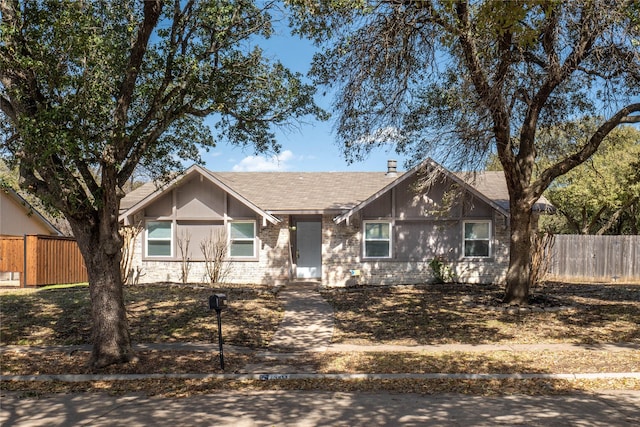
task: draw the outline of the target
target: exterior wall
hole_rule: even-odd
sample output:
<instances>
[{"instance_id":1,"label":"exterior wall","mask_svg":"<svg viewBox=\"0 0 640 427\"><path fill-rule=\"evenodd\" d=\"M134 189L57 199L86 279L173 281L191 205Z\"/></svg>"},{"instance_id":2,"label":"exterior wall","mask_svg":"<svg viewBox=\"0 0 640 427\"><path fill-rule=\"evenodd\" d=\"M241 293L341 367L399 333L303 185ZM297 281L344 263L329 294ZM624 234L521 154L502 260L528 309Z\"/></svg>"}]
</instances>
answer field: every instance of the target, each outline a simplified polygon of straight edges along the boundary
<instances>
[{"instance_id":1,"label":"exterior wall","mask_svg":"<svg viewBox=\"0 0 640 427\"><path fill-rule=\"evenodd\" d=\"M422 245L424 253L418 257L400 259L396 258L375 260L362 260L362 245L361 218L352 219L349 224L335 224L330 216L324 216L322 221L323 233L323 285L337 287L363 285L415 284L428 282L434 279L429 263L435 257L434 252L441 251L437 247L429 250ZM506 219L495 211L492 220L493 229L492 238L492 254L491 258L466 259L460 256L462 238L458 238L457 246L447 247L447 252L456 256L446 257L445 264L455 272L456 282L473 283L503 283L508 265L509 231ZM446 228L448 233L461 235L461 221L424 222L424 229ZM359 276L352 275L351 270L358 270ZM431 241L437 241L437 236L431 235ZM429 242L428 238L423 241Z\"/></svg>"},{"instance_id":2,"label":"exterior wall","mask_svg":"<svg viewBox=\"0 0 640 427\"><path fill-rule=\"evenodd\" d=\"M274 225L269 223L265 228L260 227L261 222L257 218L257 234L258 256L256 260L238 261L227 261L228 269L225 282L232 283L250 283L281 284L287 281L289 277L289 225L286 217L281 224ZM180 282L182 261L178 259L172 260L144 260L143 240L142 233L136 240L132 268L133 274L130 281L139 283L168 282ZM204 261L191 261L188 282L203 283L208 282Z\"/></svg>"},{"instance_id":3,"label":"exterior wall","mask_svg":"<svg viewBox=\"0 0 640 427\"><path fill-rule=\"evenodd\" d=\"M509 230L506 218L485 202L453 186L453 181L445 178L423 191L417 191L415 179L403 182L361 210L359 214L351 217L348 223L335 224L330 216L323 217L323 283L328 286L411 284L428 282L434 279L429 263L438 256L454 273L456 281L470 283L503 283L508 265ZM362 223L365 219L391 222L391 258L363 259L363 238ZM465 220L491 220L491 257L463 257L463 224ZM360 275L351 275L355 269Z\"/></svg>"},{"instance_id":4,"label":"exterior wall","mask_svg":"<svg viewBox=\"0 0 640 427\"><path fill-rule=\"evenodd\" d=\"M384 194L346 222L337 225L333 220L335 214L322 216L322 283L327 286L379 285L425 283L434 280L429 263L437 256L455 273L455 281L471 283L503 283L508 265L509 229L507 219L484 202L468 194L454 193L448 190L451 182L444 181L422 193L415 193L413 182L408 181ZM288 281L290 276L290 234L288 217L283 217L281 223L262 226L261 220L252 210L211 183L195 178L166 194L136 216L134 223L142 223L146 220L172 220L175 226L174 239L180 229L191 230L193 236L188 282L208 282L204 263L198 253L199 242L212 228L225 226L231 219L256 219L256 259L228 261L227 282L277 284ZM176 248L174 257L167 259L149 259L144 257L144 231L136 241L132 280L144 283L162 281L180 282L182 261ZM391 258L363 259L363 225L364 220L383 220L391 222L392 238ZM491 256L487 258L464 258L463 253L463 220L491 220Z\"/></svg>"},{"instance_id":5,"label":"exterior wall","mask_svg":"<svg viewBox=\"0 0 640 427\"><path fill-rule=\"evenodd\" d=\"M42 234L47 235L54 234L42 222L36 215L29 214L27 209L3 191L0 190L0 235L4 235L21 236L27 234Z\"/></svg>"}]
</instances>

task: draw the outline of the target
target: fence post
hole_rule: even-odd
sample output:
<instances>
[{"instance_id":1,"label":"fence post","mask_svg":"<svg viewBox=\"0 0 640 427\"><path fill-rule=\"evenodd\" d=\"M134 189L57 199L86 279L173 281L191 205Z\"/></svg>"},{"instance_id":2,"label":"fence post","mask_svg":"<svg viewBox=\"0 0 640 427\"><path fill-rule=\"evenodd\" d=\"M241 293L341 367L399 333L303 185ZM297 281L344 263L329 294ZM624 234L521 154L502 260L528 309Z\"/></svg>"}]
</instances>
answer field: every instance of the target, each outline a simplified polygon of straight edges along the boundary
<instances>
[{"instance_id":1,"label":"fence post","mask_svg":"<svg viewBox=\"0 0 640 427\"><path fill-rule=\"evenodd\" d=\"M38 264L39 260L38 253L38 235L28 235L25 239L25 271L28 271L27 278L29 280L25 280L25 286L38 285Z\"/></svg>"},{"instance_id":2,"label":"fence post","mask_svg":"<svg viewBox=\"0 0 640 427\"><path fill-rule=\"evenodd\" d=\"M26 279L27 275L27 234L23 235L23 266L21 275L20 280L20 287L26 287L27 285Z\"/></svg>"}]
</instances>

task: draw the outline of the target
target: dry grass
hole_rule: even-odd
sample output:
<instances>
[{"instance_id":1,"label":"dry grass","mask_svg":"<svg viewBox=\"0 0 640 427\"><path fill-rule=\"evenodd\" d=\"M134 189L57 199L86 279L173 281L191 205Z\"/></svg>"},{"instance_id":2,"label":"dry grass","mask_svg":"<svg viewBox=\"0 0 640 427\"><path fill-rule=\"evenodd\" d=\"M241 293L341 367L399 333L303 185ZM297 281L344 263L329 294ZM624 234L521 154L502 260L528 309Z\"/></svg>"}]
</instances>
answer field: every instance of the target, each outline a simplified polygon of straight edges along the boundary
<instances>
[{"instance_id":1,"label":"dry grass","mask_svg":"<svg viewBox=\"0 0 640 427\"><path fill-rule=\"evenodd\" d=\"M632 379L577 380L541 379L498 379L476 380L441 379L423 380L405 379L383 380L350 380L318 379L271 381L245 380L230 381L215 379L196 380L166 379L151 379L135 381L97 381L73 383L53 382L8 382L3 385L3 390L21 392L22 397L30 398L44 396L53 393L108 393L114 395L121 395L133 393L143 393L149 396L156 396L182 398L197 395L214 394L226 391L293 390L308 390L346 392L379 392L433 394L464 394L484 396L507 395L560 395L608 390L640 390L640 380Z\"/></svg>"},{"instance_id":2,"label":"dry grass","mask_svg":"<svg viewBox=\"0 0 640 427\"><path fill-rule=\"evenodd\" d=\"M324 291L322 295L334 305L336 322L335 342L374 345L378 343L416 344L557 343L604 343L621 342L640 343L640 285L577 285L549 284L536 291L537 301L549 307L570 307L565 310L508 314L497 310L502 289L493 286L441 285L405 286ZM259 364L266 367L282 365L282 360L263 358L255 351L267 345L282 316L282 309L268 287L250 286L216 289L191 286L158 284L125 288L133 341L150 343L189 341L210 342L215 339L216 321L207 304L210 293L223 292L229 296L230 308L223 313L225 343L255 349L247 353L225 352L226 373L239 373L249 364ZM602 380L365 380L343 381L333 380L257 381L184 380L165 379L137 381L97 381L78 383L4 381L1 389L22 391L31 396L55 392L105 391L112 393L142 392L177 397L227 390L302 389L342 391L386 391L428 393L452 392L485 395L517 393L536 394L555 394L604 389L640 389L640 380L628 379ZM640 351L573 350L520 352L500 351L477 352L333 353L309 353L284 362L292 371L309 371L327 373L581 373L640 371ZM1 344L43 345L82 344L89 341L88 291L85 287L76 289L0 294ZM99 373L221 373L217 352L191 351L149 351L140 351L136 363L102 369ZM45 352L4 350L0 369L4 375L92 373L87 366L88 352Z\"/></svg>"},{"instance_id":3,"label":"dry grass","mask_svg":"<svg viewBox=\"0 0 640 427\"><path fill-rule=\"evenodd\" d=\"M611 372L640 372L640 351L619 351L613 352L590 350L572 350L568 351L535 351L523 352L501 351L471 352L450 351L436 352L351 352L326 354L320 353L299 354L295 359L285 361L290 372L299 372L310 369L318 373L378 373L385 374L408 373L474 373L588 373ZM265 358L253 353L225 353L225 370L221 371L217 352L191 351L139 351L138 360L123 366L112 366L99 370L99 374L186 374L241 373L246 365L259 363L265 367L282 365L282 361L276 358ZM86 374L97 373L88 367L89 352L79 351L70 353L58 351L40 352L4 351L0 370L3 375Z\"/></svg>"},{"instance_id":4,"label":"dry grass","mask_svg":"<svg viewBox=\"0 0 640 427\"><path fill-rule=\"evenodd\" d=\"M511 313L500 310L499 301L503 291L501 287L488 285L462 285L458 284L407 286L398 286L382 288L362 288L347 290L325 290L322 295L334 306L336 326L334 341L340 343L363 344L378 343L411 345L464 343L468 344L513 343L579 343L584 344L626 342L640 343L640 285L575 285L551 283L535 291L534 300L539 302L538 307L548 309L540 312L532 311Z\"/></svg>"},{"instance_id":5,"label":"dry grass","mask_svg":"<svg viewBox=\"0 0 640 427\"><path fill-rule=\"evenodd\" d=\"M217 341L217 320L214 311L209 310L208 297L213 293L226 293L230 307L222 313L225 343L253 348L266 347L284 314L274 294L268 287L251 285L218 288L190 285L155 284L125 287L125 298L131 335L134 342L152 343L173 342L208 342ZM24 293L18 292L0 294L0 345L18 345L41 346L83 344L90 343L91 327L89 293L88 287L75 287L66 289L55 289Z\"/></svg>"}]
</instances>

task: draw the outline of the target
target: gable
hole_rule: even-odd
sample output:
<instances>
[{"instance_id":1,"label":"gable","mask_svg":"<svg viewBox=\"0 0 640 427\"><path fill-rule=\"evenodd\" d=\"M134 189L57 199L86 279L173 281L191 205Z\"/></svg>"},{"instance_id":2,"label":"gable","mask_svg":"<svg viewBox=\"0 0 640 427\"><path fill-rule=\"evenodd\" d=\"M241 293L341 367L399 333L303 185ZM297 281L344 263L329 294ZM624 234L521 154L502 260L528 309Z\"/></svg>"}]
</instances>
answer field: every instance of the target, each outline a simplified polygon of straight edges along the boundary
<instances>
[{"instance_id":1,"label":"gable","mask_svg":"<svg viewBox=\"0 0 640 427\"><path fill-rule=\"evenodd\" d=\"M397 208L397 215L400 219L423 218L450 217L459 217L461 214L461 204L462 199L459 192L461 189L450 179L444 176L437 180L431 185L425 188L420 188L417 175L413 179L405 181L399 184L396 190Z\"/></svg>"},{"instance_id":2,"label":"gable","mask_svg":"<svg viewBox=\"0 0 640 427\"><path fill-rule=\"evenodd\" d=\"M218 186L200 176L195 176L182 183L175 189L176 193L176 209L178 218L191 218L195 219L204 218L223 218L225 213L225 192Z\"/></svg>"},{"instance_id":3,"label":"gable","mask_svg":"<svg viewBox=\"0 0 640 427\"><path fill-rule=\"evenodd\" d=\"M490 216L494 210L507 217L507 211L473 187L432 160L427 159L374 194L345 213L336 217L334 221L338 223L348 220L355 212L361 212L364 217L384 217L392 214L391 209L396 209L394 213L397 218L404 219L438 217L460 217L464 214L471 216ZM417 187L423 173L435 174L430 185L424 188ZM386 212L384 206L389 206Z\"/></svg>"},{"instance_id":4,"label":"gable","mask_svg":"<svg viewBox=\"0 0 640 427\"><path fill-rule=\"evenodd\" d=\"M163 187L159 188L152 187L151 183L146 184L123 199L120 220L127 224L133 223L133 217L141 215L149 217L165 217L174 216L178 219L196 220L201 219L223 219L227 215L247 216L261 216L264 224L268 221L274 224L280 222L277 218L264 211L236 192L200 166L195 165Z\"/></svg>"},{"instance_id":5,"label":"gable","mask_svg":"<svg viewBox=\"0 0 640 427\"><path fill-rule=\"evenodd\" d=\"M48 234L49 235L60 235L60 232L25 200L12 190L0 190L0 235Z\"/></svg>"}]
</instances>

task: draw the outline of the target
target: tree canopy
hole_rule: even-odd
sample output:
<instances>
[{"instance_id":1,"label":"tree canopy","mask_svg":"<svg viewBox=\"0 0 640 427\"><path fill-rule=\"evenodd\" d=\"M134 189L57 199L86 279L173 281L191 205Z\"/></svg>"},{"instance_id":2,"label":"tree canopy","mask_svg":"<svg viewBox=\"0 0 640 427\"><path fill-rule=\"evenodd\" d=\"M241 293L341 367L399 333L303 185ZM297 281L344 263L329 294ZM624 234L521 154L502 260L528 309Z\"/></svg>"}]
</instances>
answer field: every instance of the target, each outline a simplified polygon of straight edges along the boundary
<instances>
[{"instance_id":1,"label":"tree canopy","mask_svg":"<svg viewBox=\"0 0 640 427\"><path fill-rule=\"evenodd\" d=\"M314 59L313 72L317 82L336 89L337 135L349 158L358 159L378 145L393 143L399 151L413 154L415 161L430 155L451 168L480 168L490 153L496 154L504 170L510 196L510 265L507 274L506 303L527 304L531 261L532 206L554 180L588 159L598 148L604 137L620 124L640 121L640 3L632 1L611 2L596 0L559 1L380 0L341 1L289 0L298 12L295 25L299 32L312 35L324 49ZM600 117L592 134L571 146L538 174L534 174L539 148L538 130L589 117Z\"/></svg>"},{"instance_id":2,"label":"tree canopy","mask_svg":"<svg viewBox=\"0 0 640 427\"><path fill-rule=\"evenodd\" d=\"M587 161L554 181L544 194L553 203L558 213L552 221L545 221L545 227L551 227L554 232L574 234L637 234L640 227L640 131L634 127L626 126L614 130L605 139L597 152ZM554 140L559 141L566 139L556 135ZM582 133L581 126L574 130Z\"/></svg>"},{"instance_id":3,"label":"tree canopy","mask_svg":"<svg viewBox=\"0 0 640 427\"><path fill-rule=\"evenodd\" d=\"M273 125L285 125L292 118L321 113L312 102L313 88L302 84L300 77L276 62L269 63L253 40L269 36L272 30L268 10L246 1L139 2L135 1L47 2L23 2L2 0L2 40L0 62L2 88L3 154L20 162L24 170L23 179L29 180L35 191L56 185L75 185L74 195L82 195L80 203L93 203L99 181L90 169L107 163L118 165L117 184L122 186L139 162L158 173L179 167L181 162L199 161L198 145L212 148L216 140L254 147L258 151L279 149L273 133ZM48 168L65 183L46 182L26 171ZM209 115L215 118L216 138L202 120ZM50 202L57 204L79 202L55 196ZM53 157L58 165L50 164Z\"/></svg>"},{"instance_id":4,"label":"tree canopy","mask_svg":"<svg viewBox=\"0 0 640 427\"><path fill-rule=\"evenodd\" d=\"M67 217L87 265L91 290L94 350L91 363L97 367L128 360L132 357L123 302L119 265L122 240L118 232L118 213L122 189L138 164L158 175L180 167L184 161L199 161L199 148L213 147L218 141L252 147L256 151L279 150L273 129L310 114L323 118L324 114L313 102L314 87L302 83L301 76L264 57L257 43L271 34L274 3L243 0L176 0L172 1L150 0L34 1L0 0L0 127L1 153L11 165L19 165L20 185L60 211ZM215 123L215 132L204 122L207 117Z\"/></svg>"}]
</instances>

